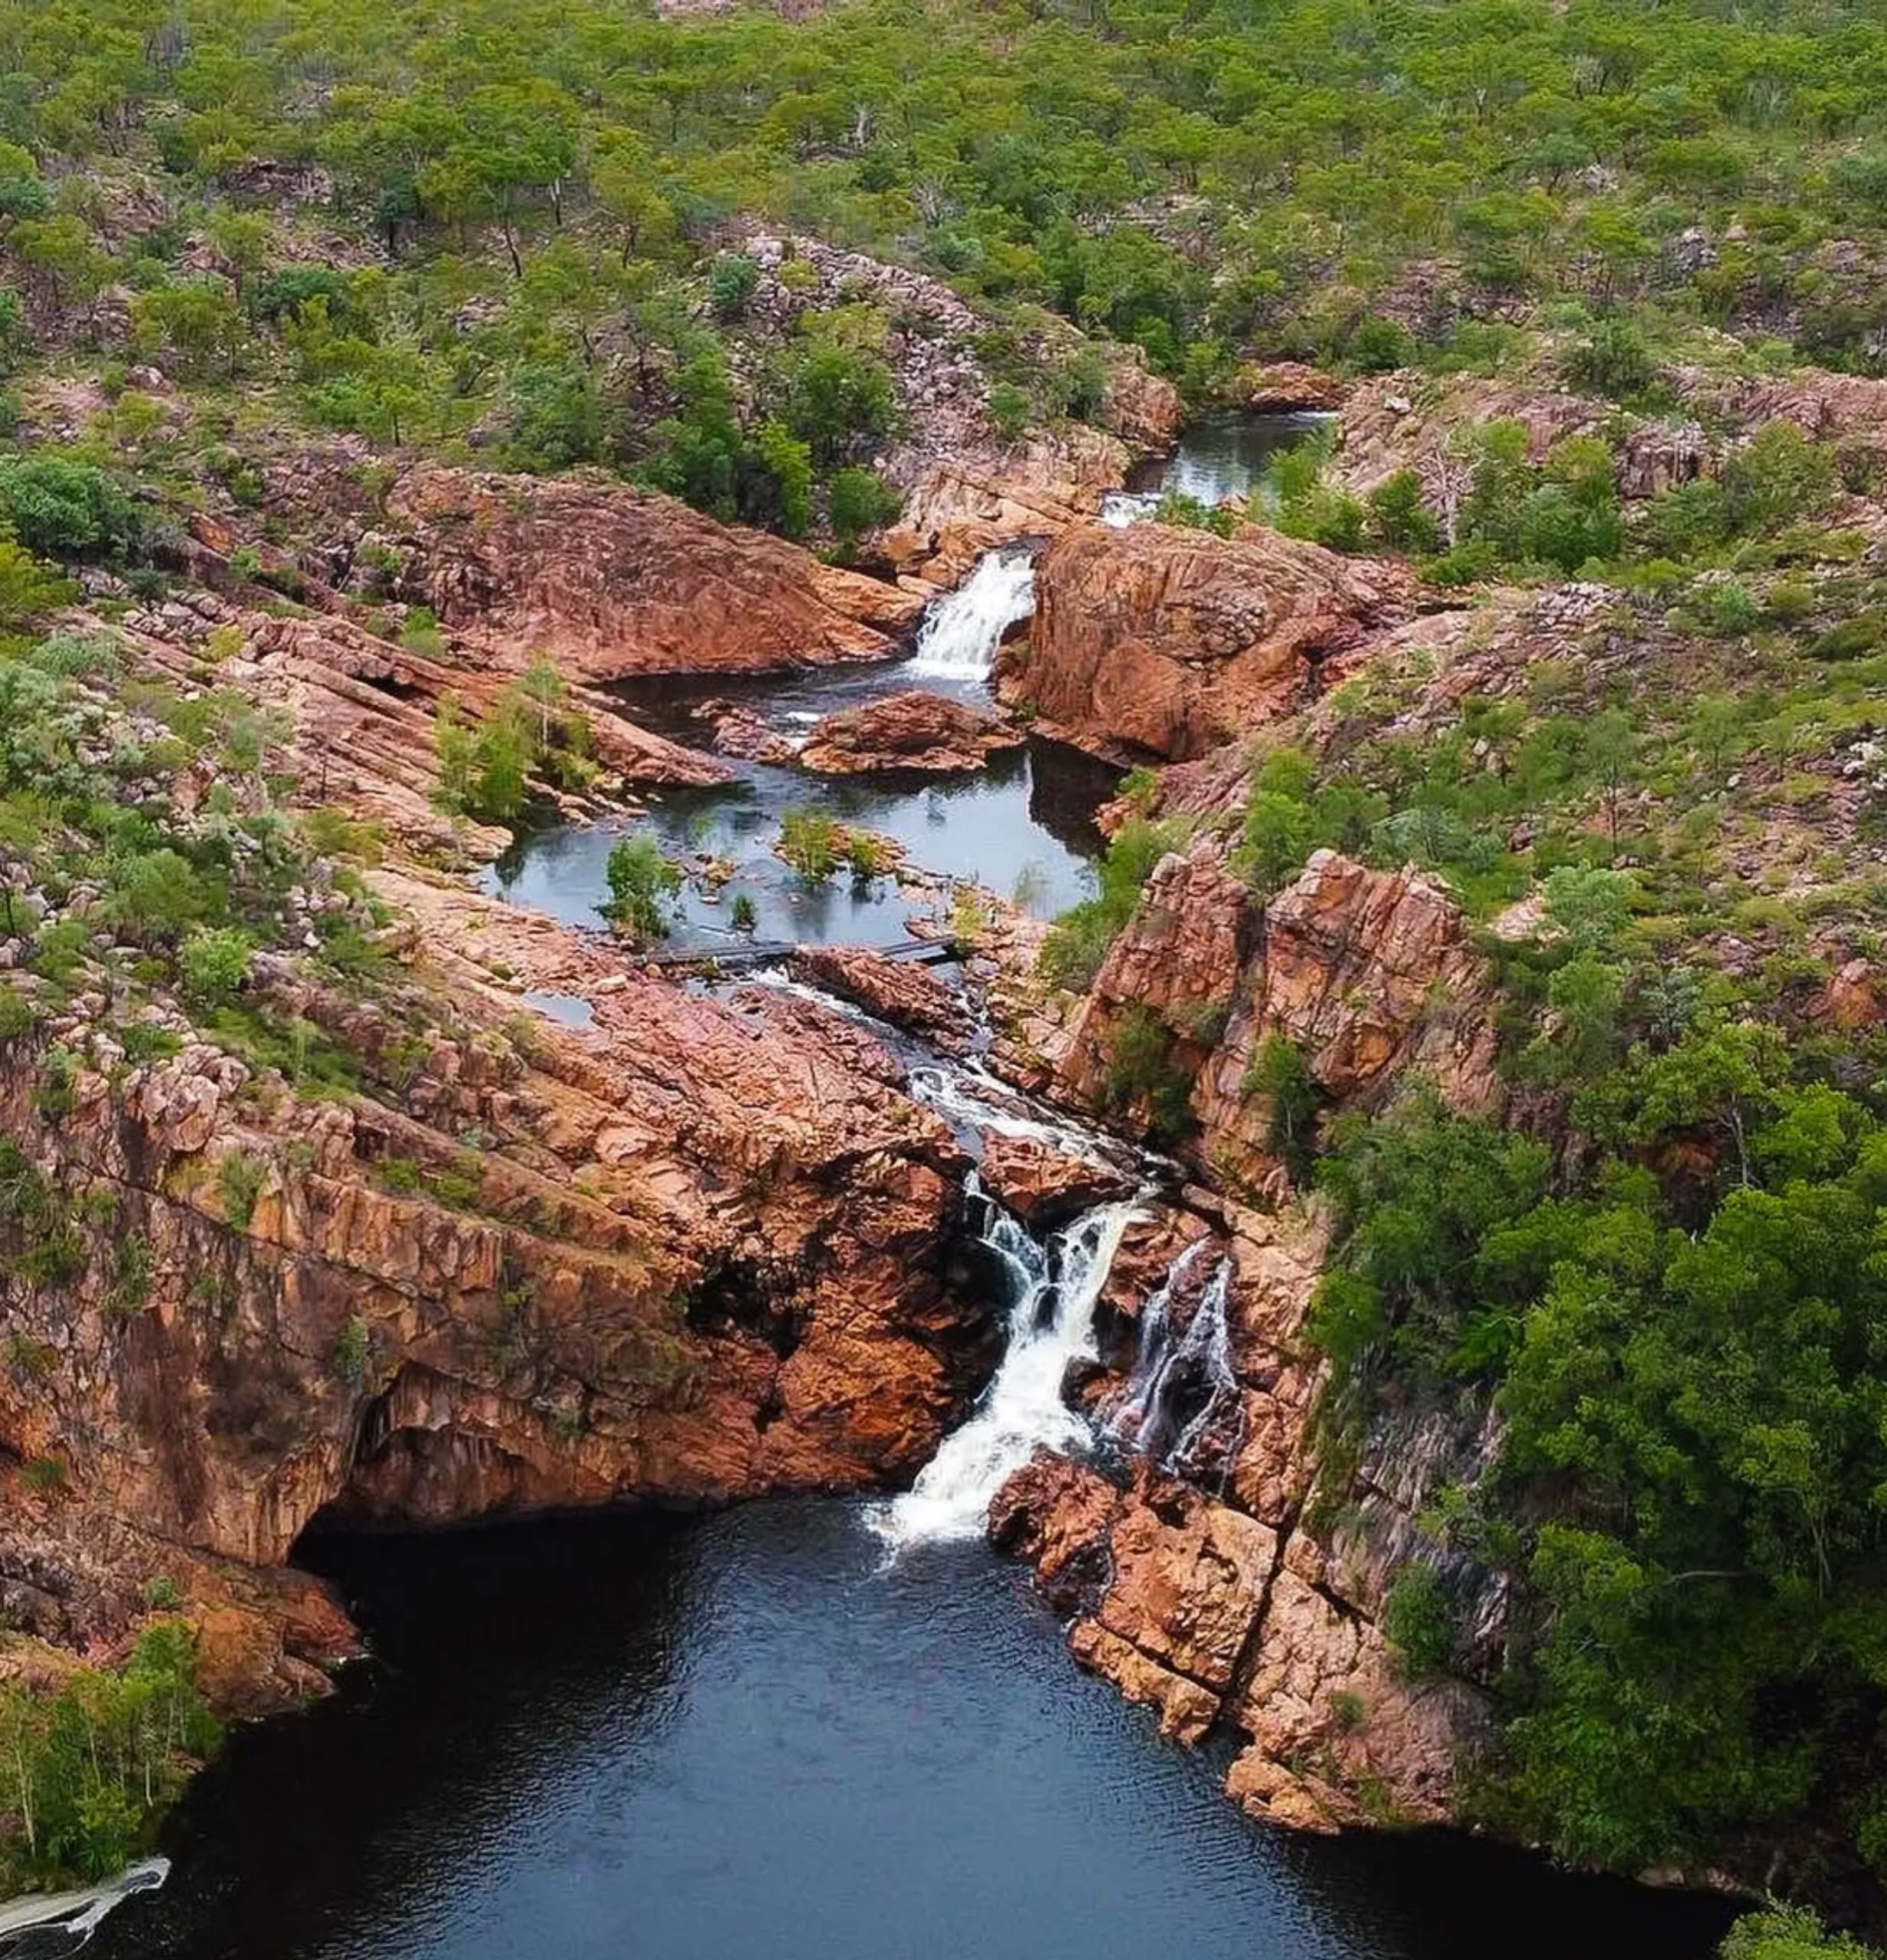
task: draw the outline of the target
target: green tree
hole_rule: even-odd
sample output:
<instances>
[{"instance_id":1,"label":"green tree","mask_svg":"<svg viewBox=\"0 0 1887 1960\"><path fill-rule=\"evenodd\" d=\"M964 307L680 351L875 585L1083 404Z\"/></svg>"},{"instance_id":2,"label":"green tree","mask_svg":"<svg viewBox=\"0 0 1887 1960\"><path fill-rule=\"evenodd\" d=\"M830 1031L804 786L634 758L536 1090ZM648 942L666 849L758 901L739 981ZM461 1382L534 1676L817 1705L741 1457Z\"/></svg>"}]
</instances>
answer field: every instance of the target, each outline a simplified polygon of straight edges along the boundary
<instances>
[{"instance_id":1,"label":"green tree","mask_svg":"<svg viewBox=\"0 0 1887 1960\"><path fill-rule=\"evenodd\" d=\"M681 890L681 868L663 853L656 839L645 832L619 838L610 850L605 871L610 896L601 910L615 930L638 942L665 936L671 926L667 902Z\"/></svg>"}]
</instances>

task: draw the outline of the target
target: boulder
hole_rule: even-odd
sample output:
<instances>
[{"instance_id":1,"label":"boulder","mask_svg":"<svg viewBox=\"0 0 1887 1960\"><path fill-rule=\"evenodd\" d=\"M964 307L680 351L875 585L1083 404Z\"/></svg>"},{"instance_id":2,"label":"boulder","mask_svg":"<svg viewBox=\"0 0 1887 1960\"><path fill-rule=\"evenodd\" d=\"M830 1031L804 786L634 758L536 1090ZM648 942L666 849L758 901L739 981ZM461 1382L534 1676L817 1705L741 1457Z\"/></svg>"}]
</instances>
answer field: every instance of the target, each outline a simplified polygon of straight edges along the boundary
<instances>
[{"instance_id":1,"label":"boulder","mask_svg":"<svg viewBox=\"0 0 1887 1960\"><path fill-rule=\"evenodd\" d=\"M1304 700L1317 662L1357 644L1366 632L1409 616L1416 587L1408 567L1392 561L1353 559L1249 524L1227 539L1204 531L1142 524L1120 530L1095 524L1066 531L1037 561L1036 620L1026 648L1008 650L999 660L999 689L1004 702L1030 707L1046 730L1114 760L1190 758L1288 712Z\"/></svg>"},{"instance_id":2,"label":"boulder","mask_svg":"<svg viewBox=\"0 0 1887 1960\"><path fill-rule=\"evenodd\" d=\"M945 773L978 769L995 753L1020 746L1026 738L999 717L939 694L912 689L824 717L815 725L798 758L802 766L818 774L850 775L899 769Z\"/></svg>"},{"instance_id":3,"label":"boulder","mask_svg":"<svg viewBox=\"0 0 1887 1960\"><path fill-rule=\"evenodd\" d=\"M690 718L710 729L713 746L718 753L741 760L776 766L790 766L798 761L798 750L790 740L769 726L761 717L746 707L720 697L699 701L690 711Z\"/></svg>"},{"instance_id":4,"label":"boulder","mask_svg":"<svg viewBox=\"0 0 1887 1960\"><path fill-rule=\"evenodd\" d=\"M983 1186L1036 1232L1060 1225L1092 1207L1130 1197L1136 1186L1126 1173L1095 1158L1075 1155L1035 1137L996 1134L988 1137L979 1171Z\"/></svg>"}]
</instances>

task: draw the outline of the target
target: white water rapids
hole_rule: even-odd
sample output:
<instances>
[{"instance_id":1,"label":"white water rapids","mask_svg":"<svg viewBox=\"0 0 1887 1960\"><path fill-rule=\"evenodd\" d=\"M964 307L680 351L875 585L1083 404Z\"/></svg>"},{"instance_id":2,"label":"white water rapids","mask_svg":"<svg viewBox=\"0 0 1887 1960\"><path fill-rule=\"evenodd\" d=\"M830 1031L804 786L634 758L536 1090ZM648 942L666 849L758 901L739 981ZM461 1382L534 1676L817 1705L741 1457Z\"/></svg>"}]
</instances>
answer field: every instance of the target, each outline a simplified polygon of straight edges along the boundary
<instances>
[{"instance_id":1,"label":"white water rapids","mask_svg":"<svg viewBox=\"0 0 1887 1960\"><path fill-rule=\"evenodd\" d=\"M908 1492L876 1508L872 1527L895 1553L914 1544L972 1538L981 1534L990 1502L1006 1479L1041 1448L1075 1449L1088 1441L1088 1426L1063 1400L1063 1380L1069 1362L1095 1354L1095 1308L1135 1206L1131 1200L1095 1208L1044 1243L1033 1240L1013 1216L984 1197L972 1174L971 1195L988 1206L983 1240L1001 1263L1010 1292L1008 1344L998 1369L974 1414L947 1439Z\"/></svg>"},{"instance_id":2,"label":"white water rapids","mask_svg":"<svg viewBox=\"0 0 1887 1960\"><path fill-rule=\"evenodd\" d=\"M1033 557L1025 548L1007 546L986 554L965 583L932 605L925 615L907 674L942 680L977 681L987 678L1003 635L1010 626L1031 616L1035 602Z\"/></svg>"}]
</instances>

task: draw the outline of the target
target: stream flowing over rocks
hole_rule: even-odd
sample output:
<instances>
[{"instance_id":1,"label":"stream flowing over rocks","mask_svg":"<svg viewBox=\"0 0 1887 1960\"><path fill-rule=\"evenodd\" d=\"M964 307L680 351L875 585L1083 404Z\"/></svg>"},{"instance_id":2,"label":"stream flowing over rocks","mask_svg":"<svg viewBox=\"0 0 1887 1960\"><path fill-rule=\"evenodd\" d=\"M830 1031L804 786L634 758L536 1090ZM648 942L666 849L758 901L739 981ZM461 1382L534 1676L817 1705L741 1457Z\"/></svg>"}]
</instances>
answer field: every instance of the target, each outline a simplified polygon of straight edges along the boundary
<instances>
[{"instance_id":1,"label":"stream flowing over rocks","mask_svg":"<svg viewBox=\"0 0 1887 1960\"><path fill-rule=\"evenodd\" d=\"M1490 1436L1415 1418L1379 1421L1320 1512L1319 1361L1303 1336L1326 1227L1291 1194L1243 1082L1268 1032L1301 1040L1321 1093L1361 1107L1417 1062L1463 1107L1493 1090L1471 1025L1483 974L1458 910L1432 885L1320 853L1274 903L1262 944L1211 832L1166 856L1089 989L1051 1007L1032 978L1045 920L1088 894L1118 769L1075 749L1183 758L1307 689L1314 665L1409 614L1407 581L1282 539L1056 519L1050 539L1004 514L957 589L925 605L759 540L709 581L732 648L715 672L682 677L694 521L642 495L573 481L522 502L487 479L442 472L403 483L390 508L416 532L418 575L455 632L544 635L662 769L640 810L528 833L475 888L406 864L375 877L464 1026L414 1069L403 1106L325 1105L289 1154L207 1050L136 1078L140 1132L77 1124L90 1165L131 1191L168 1272L202 1266L230 1222L193 1161L243 1153L269 1168L215 1297L181 1295L147 1323L151 1379L207 1381L149 1436L135 1408L80 1468L119 1536L113 1584L144 1583L166 1546L191 1544L189 1586L214 1598L204 1658L259 1710L283 1704L362 1632L375 1656L311 1717L241 1736L184 1804L164 1891L116 1905L94 1950L176 1959L770 1952L792 1960L1135 1952L1343 1960L1495 1960L1522 1922L1530 1951L1571 1960L1604 1943L1699 1960L1725 1917L1716 1903L1556 1877L1536 1862L1438 1834L1412 1846L1337 1836L1363 1823L1445 1825L1487 1716L1488 1669L1412 1684L1381 1630L1388 1574L1424 1549L1423 1506L1485 1469ZM1170 1158L1114 1132L1113 1033L1139 1005L1183 1022L1198 1143ZM683 861L669 973L596 931L613 841L648 831ZM822 884L782 863L789 817L811 808L871 846ZM298 992L292 1008L369 1054L402 1039L387 1018ZM1494 1647L1501 1604L1490 1575L1456 1557L1443 1575ZM719 1517L551 1515L635 1498L704 1506L764 1498ZM429 1201L477 1135L478 1210ZM96 1400L106 1364L88 1351L69 1369L70 1396ZM31 1514L8 1522L15 1553L52 1559ZM45 1131L23 1088L0 1115L31 1138Z\"/></svg>"}]
</instances>

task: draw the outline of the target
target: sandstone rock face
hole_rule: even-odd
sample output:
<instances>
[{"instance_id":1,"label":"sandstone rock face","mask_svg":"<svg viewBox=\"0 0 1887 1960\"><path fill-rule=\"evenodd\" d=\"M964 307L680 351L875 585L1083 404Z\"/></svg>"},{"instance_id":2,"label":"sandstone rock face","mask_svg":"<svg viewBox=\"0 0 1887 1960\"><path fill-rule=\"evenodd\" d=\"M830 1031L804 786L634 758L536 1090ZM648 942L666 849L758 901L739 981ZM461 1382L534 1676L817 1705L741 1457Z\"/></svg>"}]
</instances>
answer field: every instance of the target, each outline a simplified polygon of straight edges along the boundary
<instances>
[{"instance_id":1,"label":"sandstone rock face","mask_svg":"<svg viewBox=\"0 0 1887 1960\"><path fill-rule=\"evenodd\" d=\"M1171 853L1154 868L1138 915L1114 940L1074 1022L1058 1073L1064 1088L1086 1101L1099 1103L1106 1093L1115 1037L1123 1014L1136 1009L1153 1013L1195 1050L1210 1047L1214 1025L1228 1014L1252 947L1255 924L1250 892L1224 863L1217 839L1202 835L1185 854Z\"/></svg>"},{"instance_id":2,"label":"sandstone rock face","mask_svg":"<svg viewBox=\"0 0 1887 1960\"><path fill-rule=\"evenodd\" d=\"M1091 525L1067 532L1044 553L1037 569L1037 613L1025 655L1006 655L999 670L1003 698L1030 704L1047 730L1115 758L1183 759L1197 755L1301 704L1317 662L1355 644L1364 632L1408 616L1415 592L1407 568L1387 561L1354 560L1249 525L1228 541L1204 531L1144 524L1121 530Z\"/></svg>"},{"instance_id":3,"label":"sandstone rock face","mask_svg":"<svg viewBox=\"0 0 1887 1960\"><path fill-rule=\"evenodd\" d=\"M309 1022L361 1069L362 1091L346 1102L303 1102L276 1078L204 1042L126 1070L82 1027L53 1028L82 1056L69 1113L41 1112L28 1056L0 1076L0 1126L58 1191L114 1193L113 1222L67 1284L7 1287L7 1327L48 1365L0 1372L0 1430L8 1464L53 1458L66 1473L35 1539L12 1474L0 1498L0 1590L27 1624L81 1637L119 1625L146 1578L177 1569L216 1622L232 1706L299 1683L318 1638L279 1631L302 1609L292 1583L243 1602L215 1574L277 1566L316 1514L424 1523L636 1495L714 1500L768 1490L854 1488L910 1474L929 1457L988 1366L988 1309L951 1279L965 1159L940 1119L903 1093L903 1067L857 1021L766 988L717 1001L630 972L599 944L446 882L386 867L374 874L380 896L405 923L402 1005L323 992L281 961L260 962L251 988L272 1019ZM519 1014L517 988L576 992L595 1017L581 1031ZM129 1307L114 1289L115 1244L136 1244L149 1284Z\"/></svg>"},{"instance_id":4,"label":"sandstone rock face","mask_svg":"<svg viewBox=\"0 0 1887 1960\"><path fill-rule=\"evenodd\" d=\"M998 717L942 695L912 689L826 716L815 726L798 759L802 766L818 774L849 775L902 769L940 773L977 770L994 754L1020 745L1025 737Z\"/></svg>"},{"instance_id":5,"label":"sandstone rock face","mask_svg":"<svg viewBox=\"0 0 1887 1960\"><path fill-rule=\"evenodd\" d=\"M600 478L516 479L423 466L398 480L387 501L406 563L405 583L450 629L475 642L551 657L566 674L598 680L638 674L768 671L884 655L921 610L922 596L821 563L801 548L760 533L727 528L676 501Z\"/></svg>"},{"instance_id":6,"label":"sandstone rock face","mask_svg":"<svg viewBox=\"0 0 1887 1960\"><path fill-rule=\"evenodd\" d=\"M1248 1073L1268 1038L1278 1035L1295 1045L1317 1088L1333 1105L1377 1107L1410 1071L1425 1074L1454 1108L1481 1114L1497 1112L1502 1099L1491 1012L1494 987L1458 905L1437 881L1418 871L1372 871L1334 852L1320 851L1264 910L1262 958L1254 964L1223 1039L1200 1073L1192 1099L1210 1161L1225 1174L1262 1180L1271 1112L1266 1099L1247 1088Z\"/></svg>"},{"instance_id":7,"label":"sandstone rock face","mask_svg":"<svg viewBox=\"0 0 1887 1960\"><path fill-rule=\"evenodd\" d=\"M988 1138L980 1168L984 1187L1037 1232L1053 1228L1092 1207L1131 1197L1134 1183L1126 1174L1097 1159L1073 1155L1035 1137L995 1134Z\"/></svg>"},{"instance_id":8,"label":"sandstone rock face","mask_svg":"<svg viewBox=\"0 0 1887 1960\"><path fill-rule=\"evenodd\" d=\"M1042 433L988 454L953 454L934 463L913 483L900 519L880 540L880 549L901 573L918 576L938 586L959 583L985 553L1013 540L1048 537L1095 516L1105 495L1125 482L1133 454L1120 439L1078 423L1061 431Z\"/></svg>"},{"instance_id":9,"label":"sandstone rock face","mask_svg":"<svg viewBox=\"0 0 1887 1960\"><path fill-rule=\"evenodd\" d=\"M971 1031L971 1016L961 994L927 968L889 959L868 948L827 945L798 947L785 962L791 977L852 1003L890 1025L922 1035L949 1053L966 1052Z\"/></svg>"},{"instance_id":10,"label":"sandstone rock face","mask_svg":"<svg viewBox=\"0 0 1887 1960\"><path fill-rule=\"evenodd\" d=\"M1271 1111L1266 1099L1248 1086L1251 1068L1268 1039L1280 1036L1296 1047L1319 1091L1334 1106L1376 1107L1410 1070L1427 1075L1454 1107L1481 1113L1497 1109L1501 1098L1490 1011L1494 988L1459 906L1437 881L1420 873L1373 871L1327 850L1314 854L1298 879L1262 909L1223 861L1221 840L1203 833L1184 854L1174 853L1154 867L1140 913L1117 937L1072 1021L1056 1067L1063 1090L1095 1106L1106 1100L1122 1017L1141 1009L1157 1015L1172 1039L1172 1066L1193 1082L1190 1106L1202 1129L1194 1154L1216 1174L1254 1190L1277 1190L1281 1171L1268 1142Z\"/></svg>"},{"instance_id":11,"label":"sandstone rock face","mask_svg":"<svg viewBox=\"0 0 1887 1960\"><path fill-rule=\"evenodd\" d=\"M1349 386L1338 377L1300 362L1285 361L1240 368L1233 381L1232 393L1238 405L1254 413L1274 413L1304 411L1334 411L1341 408L1350 393Z\"/></svg>"}]
</instances>

